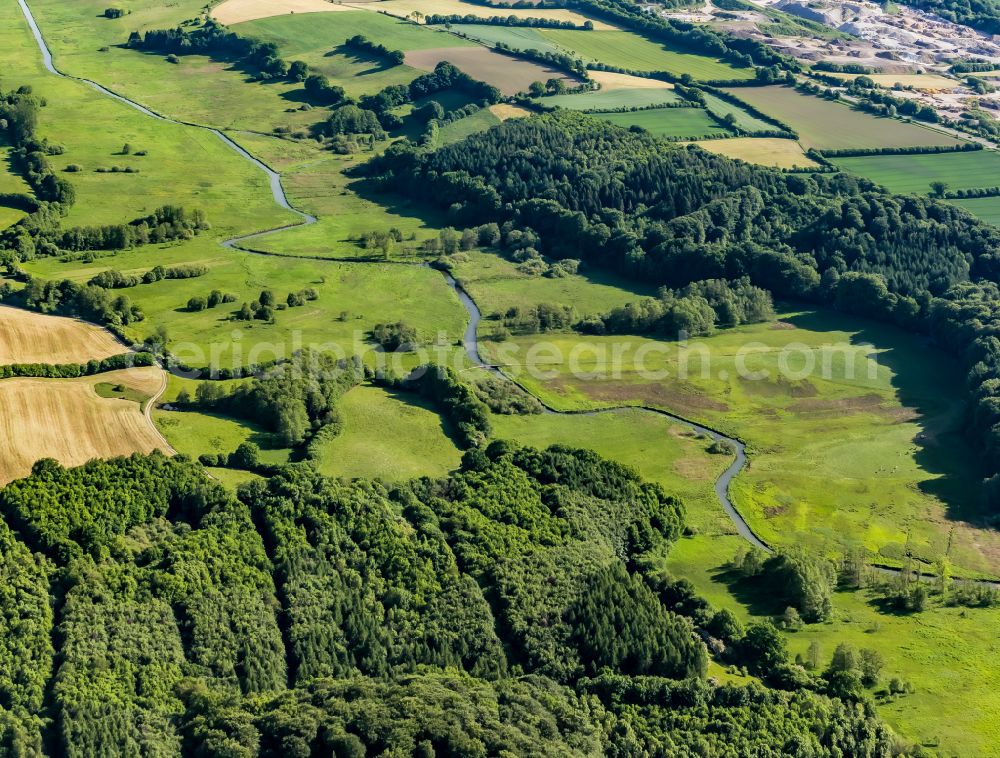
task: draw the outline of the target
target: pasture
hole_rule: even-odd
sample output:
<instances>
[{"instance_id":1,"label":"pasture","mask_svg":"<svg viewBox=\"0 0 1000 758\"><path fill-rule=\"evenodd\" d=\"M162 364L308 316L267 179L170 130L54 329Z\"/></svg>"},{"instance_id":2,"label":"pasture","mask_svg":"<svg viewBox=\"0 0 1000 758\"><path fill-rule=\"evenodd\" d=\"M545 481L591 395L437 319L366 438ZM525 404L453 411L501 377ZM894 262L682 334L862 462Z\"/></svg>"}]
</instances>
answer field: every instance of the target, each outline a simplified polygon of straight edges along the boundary
<instances>
[{"instance_id":1,"label":"pasture","mask_svg":"<svg viewBox=\"0 0 1000 758\"><path fill-rule=\"evenodd\" d=\"M199 16L203 4L185 0L167 4L144 0L129 3L130 14L113 20L102 17L106 3L83 0L69 4L47 0L30 4L39 25L62 71L97 81L115 91L175 119L229 129L249 129L268 132L279 125L294 130L307 128L317 120L315 114L296 110L301 104L301 84L285 81L251 84L249 76L228 63L201 56L184 56L176 65L167 61L164 56L130 50L123 45L133 30L176 27L185 19ZM10 54L11 64L22 72L42 69L38 51L15 2L0 9L0 16L10 24L0 31L0 60ZM52 88L81 87L106 103L108 99L81 85L59 81L45 74ZM21 48L21 55L17 55L8 42ZM15 43L7 37L21 36ZM54 96L48 101L63 100Z\"/></svg>"},{"instance_id":2,"label":"pasture","mask_svg":"<svg viewBox=\"0 0 1000 758\"><path fill-rule=\"evenodd\" d=\"M886 187L894 193L926 195L930 193L930 183L937 181L944 181L950 190L957 190L1000 186L1000 153L990 150L973 152L959 153L905 155L880 155L832 159L833 163L842 169L869 179Z\"/></svg>"},{"instance_id":3,"label":"pasture","mask_svg":"<svg viewBox=\"0 0 1000 758\"><path fill-rule=\"evenodd\" d=\"M1000 226L1000 197L988 197L948 201L963 208L984 221L988 223Z\"/></svg>"},{"instance_id":4,"label":"pasture","mask_svg":"<svg viewBox=\"0 0 1000 758\"><path fill-rule=\"evenodd\" d=\"M33 193L27 183L13 164L13 159L11 155L10 148L4 145L2 139L0 139L0 194L16 193L32 195Z\"/></svg>"},{"instance_id":5,"label":"pasture","mask_svg":"<svg viewBox=\"0 0 1000 758\"><path fill-rule=\"evenodd\" d=\"M594 113L595 117L623 127L638 126L659 137L679 139L697 139L717 135L730 135L731 131L714 120L705 109L690 107L654 109L630 112L608 113Z\"/></svg>"},{"instance_id":6,"label":"pasture","mask_svg":"<svg viewBox=\"0 0 1000 758\"><path fill-rule=\"evenodd\" d=\"M664 87L659 89L648 88L634 89L603 89L591 92L558 95L537 99L538 103L545 106L561 107L572 110L591 111L610 111L623 108L642 108L679 102L680 98L671 88Z\"/></svg>"},{"instance_id":7,"label":"pasture","mask_svg":"<svg viewBox=\"0 0 1000 758\"><path fill-rule=\"evenodd\" d=\"M529 309L543 303L572 305L581 316L602 313L636 298L636 284L606 272L584 269L583 273L554 278L528 275L520 271L515 263L494 253L471 251L453 256L453 274L477 303L485 317L504 312L510 307ZM483 321L482 329L490 329L489 321Z\"/></svg>"},{"instance_id":8,"label":"pasture","mask_svg":"<svg viewBox=\"0 0 1000 758\"><path fill-rule=\"evenodd\" d=\"M496 9L473 3L460 0L381 0L377 2L346 3L354 7L402 18L410 18L422 23L427 15L448 15L475 16L481 18L496 16L524 18L542 18L559 21L568 21L581 27L589 18L581 14L564 8L508 8ZM595 29L614 29L611 25L594 19L593 22Z\"/></svg>"},{"instance_id":9,"label":"pasture","mask_svg":"<svg viewBox=\"0 0 1000 758\"><path fill-rule=\"evenodd\" d=\"M302 60L313 70L323 74L353 97L374 93L388 86L408 83L422 72L408 65L390 66L379 60L359 55L342 47L345 40L359 34L394 49L406 51L458 47L474 47L474 43L446 33L415 25L389 16L350 9L342 13L323 15L293 15L268 18L239 25L235 31L277 45L284 60Z\"/></svg>"},{"instance_id":10,"label":"pasture","mask_svg":"<svg viewBox=\"0 0 1000 758\"><path fill-rule=\"evenodd\" d=\"M351 389L337 405L343 426L341 433L321 445L317 466L320 472L328 476L378 478L388 482L398 482L422 476L440 477L459 467L462 454L449 437L442 418L435 409L416 395L392 391L373 386L364 385Z\"/></svg>"},{"instance_id":11,"label":"pasture","mask_svg":"<svg viewBox=\"0 0 1000 758\"><path fill-rule=\"evenodd\" d=\"M862 544L883 563L899 564L906 550L928 567L946 553L958 574L1000 576L1000 534L984 528L988 515L976 485L975 458L961 434L961 403L954 394L962 379L957 368L915 336L873 323L817 311L786 313L780 322L729 329L686 346L636 337L595 337L544 335L546 349L534 355L535 371L525 371L525 359L538 337L516 337L490 346L489 355L557 408L574 409L639 404L662 408L717 427L747 441L751 466L733 481L732 496L744 517L764 540L776 545L796 544L833 555Z\"/></svg>"},{"instance_id":12,"label":"pasture","mask_svg":"<svg viewBox=\"0 0 1000 758\"><path fill-rule=\"evenodd\" d=\"M513 27L479 24L452 24L449 29L453 34L480 41L489 45L505 44L513 48L525 50L536 50L544 52L556 53L561 52L560 48L541 34L539 29L527 27Z\"/></svg>"},{"instance_id":13,"label":"pasture","mask_svg":"<svg viewBox=\"0 0 1000 758\"><path fill-rule=\"evenodd\" d=\"M146 397L155 393L163 380L161 369L147 366L77 379L51 379L13 378L0 381L0 471L0 484L28 475L37 459L52 458L67 466L80 465L93 458L104 458L165 448L163 442L142 411L139 403L128 400L100 397L94 388L97 383L120 384Z\"/></svg>"},{"instance_id":14,"label":"pasture","mask_svg":"<svg viewBox=\"0 0 1000 758\"><path fill-rule=\"evenodd\" d=\"M886 662L883 680L896 676L913 684L914 692L890 701L878 701L878 712L895 730L946 755L991 755L1000 738L1000 726L993 716L1000 705L1000 669L981 662L994 660L998 651L995 630L1000 620L998 609L968 609L943 607L935 602L917 616L880 611L877 590L835 591L831 620L792 632L783 632L792 657L806 654L813 641L820 647L821 669L827 665L840 642L880 651ZM718 608L727 608L744 622L760 621L782 611L749 583L736 581L726 565L746 544L739 537L709 531L683 538L673 546L661 565L670 573L690 580L698 593ZM967 698L978 704L970 709Z\"/></svg>"},{"instance_id":15,"label":"pasture","mask_svg":"<svg viewBox=\"0 0 1000 758\"><path fill-rule=\"evenodd\" d=\"M326 0L226 0L212 8L211 16L222 24L231 25L262 18L291 14L308 14L322 12L333 12L350 10L343 5Z\"/></svg>"},{"instance_id":16,"label":"pasture","mask_svg":"<svg viewBox=\"0 0 1000 758\"><path fill-rule=\"evenodd\" d=\"M288 463L290 450L281 448L269 432L250 422L217 414L194 411L167 411L159 408L153 411L153 419L156 427L176 451L196 459L203 454L230 454L243 442L251 442L261 448L260 461L270 464Z\"/></svg>"},{"instance_id":17,"label":"pasture","mask_svg":"<svg viewBox=\"0 0 1000 758\"><path fill-rule=\"evenodd\" d=\"M788 125L797 132L803 147L821 149L879 148L954 145L959 141L947 135L915 124L888 118L880 118L855 110L844 104L801 93L790 87L782 86L732 88L729 92L757 109Z\"/></svg>"},{"instance_id":18,"label":"pasture","mask_svg":"<svg viewBox=\"0 0 1000 758\"><path fill-rule=\"evenodd\" d=\"M730 457L710 454L706 451L708 442L695 436L689 429L662 416L636 409L624 409L618 412L586 416L549 414L527 415L492 415L493 438L511 440L541 449L553 444L590 448L608 458L633 467L647 480L660 484L669 492L682 498L687 506L687 522L700 530L724 528L728 520L715 499L714 483L731 461Z\"/></svg>"},{"instance_id":19,"label":"pasture","mask_svg":"<svg viewBox=\"0 0 1000 758\"><path fill-rule=\"evenodd\" d=\"M667 71L678 76L686 73L699 80L725 80L752 79L755 74L753 68L738 68L716 58L672 48L629 31L589 31L554 29L541 29L540 33L559 47L587 61L601 62L610 66L641 72Z\"/></svg>"},{"instance_id":20,"label":"pasture","mask_svg":"<svg viewBox=\"0 0 1000 758\"><path fill-rule=\"evenodd\" d=\"M439 144L448 144L460 141L473 134L481 132L501 123L501 119L489 109L485 108L458 120L442 126L439 131Z\"/></svg>"},{"instance_id":21,"label":"pasture","mask_svg":"<svg viewBox=\"0 0 1000 758\"><path fill-rule=\"evenodd\" d=\"M210 268L205 276L183 280L165 280L127 290L130 299L142 309L147 318L126 328L130 337L143 338L162 325L171 337L171 349L186 365L240 366L289 355L300 347L338 350L347 355L369 352L368 333L377 323L403 320L417 328L421 338L432 341L441 329L454 340L465 331L466 313L439 273L421 266L386 263L344 263L249 254L222 248L211 240L197 238L182 246L162 248L155 246L126 252L88 264L81 261L63 263L54 258L38 259L25 267L37 276L85 281L110 265L125 272L144 271L161 262L201 264ZM274 291L279 302L305 287L315 288L319 297L303 306L276 311L274 323L231 320L241 303L256 299L265 288ZM185 306L191 296L207 296L214 288L235 295L236 302L192 313Z\"/></svg>"},{"instance_id":22,"label":"pasture","mask_svg":"<svg viewBox=\"0 0 1000 758\"><path fill-rule=\"evenodd\" d=\"M0 365L23 363L78 364L122 354L129 351L111 333L101 327L79 320L43 314L0 305Z\"/></svg>"},{"instance_id":23,"label":"pasture","mask_svg":"<svg viewBox=\"0 0 1000 758\"><path fill-rule=\"evenodd\" d=\"M705 103L708 110L718 117L724 118L730 115L735 119L734 126L744 132L750 133L772 131L778 128L774 125L755 116L739 105L731 103L719 97L708 92L703 92Z\"/></svg>"},{"instance_id":24,"label":"pasture","mask_svg":"<svg viewBox=\"0 0 1000 758\"><path fill-rule=\"evenodd\" d=\"M16 70L16 83L30 85L47 103L38 125L39 135L64 148L63 153L50 159L57 171L76 163L84 169L71 177L78 200L62 223L67 226L118 223L149 214L162 205L173 204L202 209L214 228L206 235L223 237L293 222L296 218L274 204L266 177L208 131L157 121L80 83L55 77L44 71L34 41L17 5L0 5L0 62L6 70ZM97 167L132 166L139 173L96 173ZM120 154L125 142L133 148L130 155ZM135 155L146 150L147 156Z\"/></svg>"},{"instance_id":25,"label":"pasture","mask_svg":"<svg viewBox=\"0 0 1000 758\"><path fill-rule=\"evenodd\" d=\"M406 65L425 71L432 71L440 61L449 61L471 77L488 83L496 87L505 95L512 95L526 91L533 82L559 78L569 86L579 85L578 80L553 67L504 54L482 47L464 47L460 48L439 48L407 52L405 57Z\"/></svg>"},{"instance_id":26,"label":"pasture","mask_svg":"<svg viewBox=\"0 0 1000 758\"><path fill-rule=\"evenodd\" d=\"M723 140L707 140L696 143L699 147L714 153L756 164L781 168L814 168L818 165L804 153L800 144L795 140L776 138L737 137Z\"/></svg>"}]
</instances>

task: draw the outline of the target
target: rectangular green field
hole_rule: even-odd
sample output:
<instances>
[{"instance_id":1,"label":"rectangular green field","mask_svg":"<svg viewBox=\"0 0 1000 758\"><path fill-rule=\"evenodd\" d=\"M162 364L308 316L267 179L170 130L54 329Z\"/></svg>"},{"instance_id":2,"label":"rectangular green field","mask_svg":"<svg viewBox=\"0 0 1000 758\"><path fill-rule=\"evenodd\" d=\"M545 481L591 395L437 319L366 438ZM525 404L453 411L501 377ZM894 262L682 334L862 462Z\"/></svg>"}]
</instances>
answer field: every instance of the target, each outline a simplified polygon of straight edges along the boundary
<instances>
[{"instance_id":1,"label":"rectangular green field","mask_svg":"<svg viewBox=\"0 0 1000 758\"><path fill-rule=\"evenodd\" d=\"M988 197L984 198L975 198L962 200L948 201L953 204L965 209L985 222L995 225L1000 226L1000 197Z\"/></svg>"},{"instance_id":2,"label":"rectangular green field","mask_svg":"<svg viewBox=\"0 0 1000 758\"><path fill-rule=\"evenodd\" d=\"M625 108L637 108L674 103L678 102L680 98L673 90L666 87L662 89L616 89L554 96L542 98L537 101L544 106L556 106L572 110L589 111L609 111Z\"/></svg>"},{"instance_id":3,"label":"rectangular green field","mask_svg":"<svg viewBox=\"0 0 1000 758\"><path fill-rule=\"evenodd\" d=\"M501 43L517 49L556 53L561 52L560 48L550 40L544 37L538 29L526 27L511 27L477 24L452 24L449 29L454 33L492 45ZM441 27L431 27L430 28L441 29Z\"/></svg>"},{"instance_id":4,"label":"rectangular green field","mask_svg":"<svg viewBox=\"0 0 1000 758\"><path fill-rule=\"evenodd\" d=\"M779 86L733 88L729 92L762 112L788 125L797 132L804 147L820 149L839 149L955 145L959 140L931 129L889 118L878 118L872 115L853 110L847 105L800 93L791 87Z\"/></svg>"},{"instance_id":5,"label":"rectangular green field","mask_svg":"<svg viewBox=\"0 0 1000 758\"><path fill-rule=\"evenodd\" d=\"M718 59L669 47L632 32L624 31L585 31L579 30L545 29L539 33L563 49L587 61L599 62L629 70L647 72L666 71L679 76L685 73L700 81L751 79L756 75L752 68L738 68Z\"/></svg>"},{"instance_id":6,"label":"rectangular green field","mask_svg":"<svg viewBox=\"0 0 1000 758\"><path fill-rule=\"evenodd\" d=\"M686 108L666 108L617 113L597 113L593 115L606 121L625 127L638 126L659 137L683 139L697 139L719 134L731 134L731 131L721 126L702 108Z\"/></svg>"},{"instance_id":7,"label":"rectangular green field","mask_svg":"<svg viewBox=\"0 0 1000 758\"><path fill-rule=\"evenodd\" d=\"M500 119L488 109L482 109L468 116L441 127L439 133L439 143L443 145L460 141L473 134L481 132L501 123Z\"/></svg>"},{"instance_id":8,"label":"rectangular green field","mask_svg":"<svg viewBox=\"0 0 1000 758\"><path fill-rule=\"evenodd\" d=\"M906 155L881 155L833 159L835 164L845 170L872 180L886 187L892 192L906 194L928 194L931 182L942 181L952 190L992 187L1000 185L1000 153L985 150L976 152L958 153Z\"/></svg>"},{"instance_id":9,"label":"rectangular green field","mask_svg":"<svg viewBox=\"0 0 1000 758\"><path fill-rule=\"evenodd\" d=\"M774 131L778 127L753 115L748 111L738 105L729 102L715 95L705 92L703 94L707 109L720 118L724 118L731 114L735 120L734 125L739 129L750 134L762 132Z\"/></svg>"}]
</instances>

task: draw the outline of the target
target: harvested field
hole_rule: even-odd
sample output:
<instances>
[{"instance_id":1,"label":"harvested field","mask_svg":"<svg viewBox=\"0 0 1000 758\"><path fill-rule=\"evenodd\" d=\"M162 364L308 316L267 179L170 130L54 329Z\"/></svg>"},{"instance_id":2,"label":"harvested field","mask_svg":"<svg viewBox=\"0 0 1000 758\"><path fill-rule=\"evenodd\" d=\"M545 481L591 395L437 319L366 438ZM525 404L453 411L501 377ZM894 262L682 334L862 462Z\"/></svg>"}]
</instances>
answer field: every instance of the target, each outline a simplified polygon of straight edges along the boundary
<instances>
[{"instance_id":1,"label":"harvested field","mask_svg":"<svg viewBox=\"0 0 1000 758\"><path fill-rule=\"evenodd\" d=\"M448 15L475 16L481 18L489 18L495 16L525 18L529 17L565 21L581 26L588 20L592 20L595 29L611 30L616 27L567 9L551 8L538 9L510 8L496 9L458 0L385 0L380 2L357 3L358 7L404 18L410 17L415 13L423 15L414 17L422 22L422 17L430 15Z\"/></svg>"},{"instance_id":2,"label":"harvested field","mask_svg":"<svg viewBox=\"0 0 1000 758\"><path fill-rule=\"evenodd\" d=\"M595 70L590 70L589 74L591 79L601 85L602 90L629 89L641 89L645 88L656 89L673 88L673 84L655 79L635 76L616 72Z\"/></svg>"},{"instance_id":3,"label":"harvested field","mask_svg":"<svg viewBox=\"0 0 1000 758\"><path fill-rule=\"evenodd\" d=\"M950 136L924 127L894 119L878 117L852 109L847 105L804 94L785 86L738 87L728 92L764 113L788 125L798 133L803 147L822 149L842 149L955 145L958 141Z\"/></svg>"},{"instance_id":4,"label":"harvested field","mask_svg":"<svg viewBox=\"0 0 1000 758\"><path fill-rule=\"evenodd\" d=\"M705 150L732 158L741 159L750 163L781 168L814 168L818 165L805 155L799 143L790 139L745 137L720 140L708 140L696 143Z\"/></svg>"},{"instance_id":5,"label":"harvested field","mask_svg":"<svg viewBox=\"0 0 1000 758\"><path fill-rule=\"evenodd\" d=\"M889 88L902 87L911 87L917 90L926 91L938 91L955 89L961 84L957 81L937 74L870 74L865 76L880 86ZM847 81L852 81L860 75L855 74L822 72L824 76L830 76Z\"/></svg>"},{"instance_id":6,"label":"harvested field","mask_svg":"<svg viewBox=\"0 0 1000 758\"><path fill-rule=\"evenodd\" d=\"M92 359L99 360L124 353L128 350L107 331L95 325L74 319L41 314L10 307L0 307L0 365L19 363L47 363L51 364L84 363Z\"/></svg>"},{"instance_id":7,"label":"harvested field","mask_svg":"<svg viewBox=\"0 0 1000 758\"><path fill-rule=\"evenodd\" d=\"M163 441L142 411L139 403L120 399L99 397L94 386L100 383L120 384L148 396L155 394L162 381L162 372L156 366L123 370L79 379L51 379L17 378L0 381L0 485L26 475L39 458L54 458L66 466L80 465L94 458L104 458L165 448Z\"/></svg>"},{"instance_id":8,"label":"harvested field","mask_svg":"<svg viewBox=\"0 0 1000 758\"><path fill-rule=\"evenodd\" d=\"M353 9L343 5L326 0L225 0L212 10L211 16L221 23L229 25L258 19L295 13L331 12Z\"/></svg>"},{"instance_id":9,"label":"harvested field","mask_svg":"<svg viewBox=\"0 0 1000 758\"><path fill-rule=\"evenodd\" d=\"M502 103L490 106L489 111L502 121L504 121L515 118L523 118L532 116L534 112L521 106Z\"/></svg>"},{"instance_id":10,"label":"harvested field","mask_svg":"<svg viewBox=\"0 0 1000 758\"><path fill-rule=\"evenodd\" d=\"M554 68L502 54L485 48L472 47L468 48L439 48L407 52L405 58L406 65L426 71L432 71L439 62L447 60L472 77L495 86L505 95L513 95L527 90L531 83L555 78L564 80L570 86L579 85L579 81Z\"/></svg>"}]
</instances>

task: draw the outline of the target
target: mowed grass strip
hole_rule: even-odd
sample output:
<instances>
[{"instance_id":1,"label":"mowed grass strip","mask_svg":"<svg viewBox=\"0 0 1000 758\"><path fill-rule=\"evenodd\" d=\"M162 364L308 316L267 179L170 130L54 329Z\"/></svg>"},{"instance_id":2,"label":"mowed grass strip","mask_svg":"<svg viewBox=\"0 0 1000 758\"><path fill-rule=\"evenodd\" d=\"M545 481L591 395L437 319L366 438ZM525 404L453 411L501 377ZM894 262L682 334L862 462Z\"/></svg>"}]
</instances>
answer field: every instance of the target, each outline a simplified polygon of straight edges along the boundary
<instances>
[{"instance_id":1,"label":"mowed grass strip","mask_svg":"<svg viewBox=\"0 0 1000 758\"><path fill-rule=\"evenodd\" d=\"M664 87L659 89L646 88L632 89L614 89L547 97L537 100L542 105L584 111L609 111L622 108L638 108L675 103L681 99L671 88Z\"/></svg>"},{"instance_id":2,"label":"mowed grass strip","mask_svg":"<svg viewBox=\"0 0 1000 758\"><path fill-rule=\"evenodd\" d=\"M847 171L865 177L886 187L894 193L909 194L929 194L931 182L940 181L945 182L950 190L957 190L1000 186L1000 153L990 150L961 153L903 155L880 155L831 159L834 164Z\"/></svg>"},{"instance_id":3,"label":"mowed grass strip","mask_svg":"<svg viewBox=\"0 0 1000 758\"><path fill-rule=\"evenodd\" d=\"M78 364L93 360L99 360L128 352L127 348L106 330L85 321L42 314L0 305L0 366L19 363Z\"/></svg>"},{"instance_id":4,"label":"mowed grass strip","mask_svg":"<svg viewBox=\"0 0 1000 758\"><path fill-rule=\"evenodd\" d=\"M558 79L573 87L580 84L579 80L553 67L504 54L482 47L440 48L407 52L405 57L406 65L425 71L432 71L440 61L449 61L471 77L495 86L505 95L512 95L526 91L532 82Z\"/></svg>"},{"instance_id":5,"label":"mowed grass strip","mask_svg":"<svg viewBox=\"0 0 1000 758\"><path fill-rule=\"evenodd\" d=\"M751 79L756 75L753 68L737 68L724 61L712 57L675 49L628 31L596 31L544 29L539 32L546 38L565 50L587 61L598 62L624 69L646 72L666 71L679 76L686 73L699 80L730 80Z\"/></svg>"},{"instance_id":6,"label":"mowed grass strip","mask_svg":"<svg viewBox=\"0 0 1000 758\"><path fill-rule=\"evenodd\" d=\"M126 400L100 397L95 390L96 383L121 384L147 396L152 395L162 382L162 371L155 367L130 369L77 379L49 379L17 378L0 381L0 475L0 485L29 474L34 463L40 458L53 458L67 466L80 465L94 458L105 458L165 448L163 441L141 410L139 403Z\"/></svg>"},{"instance_id":7,"label":"mowed grass strip","mask_svg":"<svg viewBox=\"0 0 1000 758\"><path fill-rule=\"evenodd\" d=\"M222 24L231 25L251 20L288 14L305 14L323 12L342 12L350 10L343 5L325 0L225 0L211 10L211 16Z\"/></svg>"},{"instance_id":8,"label":"mowed grass strip","mask_svg":"<svg viewBox=\"0 0 1000 758\"><path fill-rule=\"evenodd\" d=\"M899 147L948 146L959 144L955 138L931 129L889 118L880 118L852 109L847 105L804 94L786 86L737 87L727 91L753 106L758 110L788 125L797 132L803 147L821 149L879 148Z\"/></svg>"},{"instance_id":9,"label":"mowed grass strip","mask_svg":"<svg viewBox=\"0 0 1000 758\"><path fill-rule=\"evenodd\" d=\"M738 137L724 140L706 140L697 143L701 148L720 155L743 160L749 163L780 168L818 168L817 164L805 154L800 144L793 139Z\"/></svg>"},{"instance_id":10,"label":"mowed grass strip","mask_svg":"<svg viewBox=\"0 0 1000 758\"><path fill-rule=\"evenodd\" d=\"M733 132L716 122L704 108L664 108L627 112L591 114L595 117L623 127L638 126L659 137L678 139L697 139L717 135L729 135Z\"/></svg>"},{"instance_id":11,"label":"mowed grass strip","mask_svg":"<svg viewBox=\"0 0 1000 758\"><path fill-rule=\"evenodd\" d=\"M462 454L448 435L440 414L416 395L396 392L373 386L361 386L353 389L342 398L337 407L344 427L337 436L321 445L317 465L320 472L329 476L378 478L388 481L401 481L421 476L441 477L460 465Z\"/></svg>"}]
</instances>

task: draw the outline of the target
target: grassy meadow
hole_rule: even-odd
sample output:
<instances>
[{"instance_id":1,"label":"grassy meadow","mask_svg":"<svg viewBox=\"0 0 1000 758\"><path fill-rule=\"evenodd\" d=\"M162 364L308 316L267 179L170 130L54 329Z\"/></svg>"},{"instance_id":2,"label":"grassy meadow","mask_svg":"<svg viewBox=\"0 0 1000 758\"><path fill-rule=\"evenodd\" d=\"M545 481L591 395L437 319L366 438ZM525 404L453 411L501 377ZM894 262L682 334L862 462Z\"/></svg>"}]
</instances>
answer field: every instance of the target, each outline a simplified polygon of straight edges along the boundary
<instances>
[{"instance_id":1,"label":"grassy meadow","mask_svg":"<svg viewBox=\"0 0 1000 758\"><path fill-rule=\"evenodd\" d=\"M485 318L482 328L489 329L489 316L505 312L510 307L529 309L541 303L572 305L580 316L602 313L636 298L636 284L604 271L582 269L582 273L556 278L533 276L521 272L516 263L494 253L471 251L452 256L453 266L452 273L476 302ZM640 294L655 294L639 289Z\"/></svg>"},{"instance_id":2,"label":"grassy meadow","mask_svg":"<svg viewBox=\"0 0 1000 758\"><path fill-rule=\"evenodd\" d=\"M697 139L717 135L732 134L729 129L720 125L704 108L682 107L680 108L661 108L629 112L595 113L595 117L623 127L639 126L655 136L671 139Z\"/></svg>"},{"instance_id":3,"label":"grassy meadow","mask_svg":"<svg viewBox=\"0 0 1000 758\"><path fill-rule=\"evenodd\" d=\"M742 131L750 133L771 131L776 130L776 126L755 116L745 109L708 92L703 92L705 103L708 110L718 117L723 118L732 115L735 120L733 125Z\"/></svg>"},{"instance_id":4,"label":"grassy meadow","mask_svg":"<svg viewBox=\"0 0 1000 758\"><path fill-rule=\"evenodd\" d=\"M424 476L439 477L459 467L462 454L450 437L446 424L434 408L416 395L363 385L349 391L337 406L343 426L340 434L321 445L317 465L320 472L330 476L378 478L391 483Z\"/></svg>"},{"instance_id":5,"label":"grassy meadow","mask_svg":"<svg viewBox=\"0 0 1000 758\"><path fill-rule=\"evenodd\" d=\"M975 198L971 199L948 201L963 208L988 223L996 225L1000 225L1000 197L989 197L985 198Z\"/></svg>"},{"instance_id":6,"label":"grassy meadow","mask_svg":"<svg viewBox=\"0 0 1000 758\"><path fill-rule=\"evenodd\" d=\"M519 337L490 345L489 355L558 409L579 409L636 404L662 408L717 427L746 441L751 464L733 483L732 496L744 517L765 541L778 545L798 544L833 556L862 545L880 562L898 566L907 550L929 567L946 554L961 575L1000 576L1000 534L984 528L988 514L980 500L975 459L961 435L961 404L954 393L961 380L959 369L917 337L871 323L812 311L785 314L780 322L727 330L684 347L637 337L589 337L554 335ZM535 371L524 371L526 356L531 356Z\"/></svg>"},{"instance_id":7,"label":"grassy meadow","mask_svg":"<svg viewBox=\"0 0 1000 758\"><path fill-rule=\"evenodd\" d=\"M890 118L880 118L855 110L844 104L801 93L790 87L783 86L736 87L729 92L759 110L788 125L797 132L804 147L820 149L838 149L953 145L958 142L955 138L928 128Z\"/></svg>"},{"instance_id":8,"label":"grassy meadow","mask_svg":"<svg viewBox=\"0 0 1000 758\"><path fill-rule=\"evenodd\" d=\"M542 35L539 29L527 27L511 27L480 24L452 24L449 29L453 34L472 39L491 45L502 43L516 49L531 50L554 53L561 52L561 48L553 42Z\"/></svg>"},{"instance_id":9,"label":"grassy meadow","mask_svg":"<svg viewBox=\"0 0 1000 758\"><path fill-rule=\"evenodd\" d=\"M738 68L716 58L672 48L629 31L589 31L554 29L544 29L539 32L557 46L587 61L599 62L611 66L639 72L654 72L665 71L677 75L689 74L694 78L702 81L752 79L755 73L753 68Z\"/></svg>"},{"instance_id":10,"label":"grassy meadow","mask_svg":"<svg viewBox=\"0 0 1000 758\"><path fill-rule=\"evenodd\" d=\"M642 108L679 102L680 98L672 89L665 86L660 89L645 88L637 89L603 89L591 92L556 95L542 98L537 101L542 105L584 111L609 111L621 108Z\"/></svg>"},{"instance_id":11,"label":"grassy meadow","mask_svg":"<svg viewBox=\"0 0 1000 758\"><path fill-rule=\"evenodd\" d=\"M261 450L260 461L271 464L288 463L290 450L281 448L272 434L250 422L221 415L194 411L171 411L156 409L152 417L156 427L176 451L196 459L203 454L230 454L243 442L255 443Z\"/></svg>"},{"instance_id":12,"label":"grassy meadow","mask_svg":"<svg viewBox=\"0 0 1000 758\"><path fill-rule=\"evenodd\" d=\"M971 152L935 154L901 155L882 155L833 159L834 164L847 171L868 178L896 193L905 194L929 194L931 182L942 181L952 190L1000 186L1000 153L990 150Z\"/></svg>"}]
</instances>

